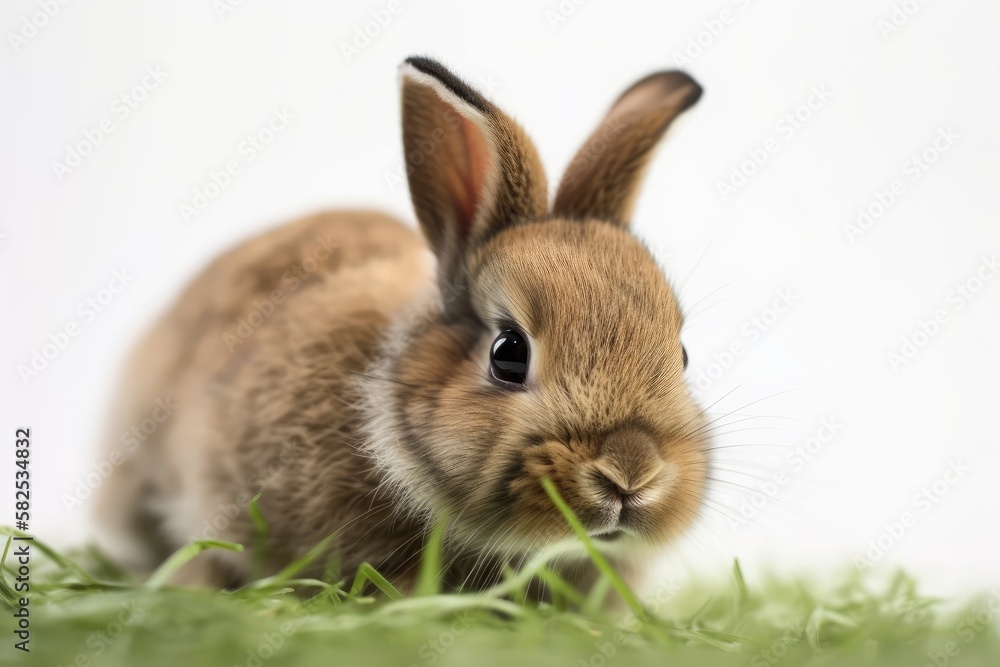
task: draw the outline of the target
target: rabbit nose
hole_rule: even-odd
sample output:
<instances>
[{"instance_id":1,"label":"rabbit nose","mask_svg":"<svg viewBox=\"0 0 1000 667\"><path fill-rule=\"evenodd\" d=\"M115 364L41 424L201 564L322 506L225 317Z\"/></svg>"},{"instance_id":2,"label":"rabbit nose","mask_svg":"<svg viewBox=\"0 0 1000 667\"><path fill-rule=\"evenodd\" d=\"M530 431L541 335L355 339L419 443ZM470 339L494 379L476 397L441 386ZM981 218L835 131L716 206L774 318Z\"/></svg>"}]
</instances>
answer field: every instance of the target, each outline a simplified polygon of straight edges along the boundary
<instances>
[{"instance_id":1,"label":"rabbit nose","mask_svg":"<svg viewBox=\"0 0 1000 667\"><path fill-rule=\"evenodd\" d=\"M633 494L648 483L663 468L663 460L660 454L657 439L648 431L636 428L621 428L606 434L601 443L600 455L595 462L604 475L625 495Z\"/></svg>"},{"instance_id":2,"label":"rabbit nose","mask_svg":"<svg viewBox=\"0 0 1000 667\"><path fill-rule=\"evenodd\" d=\"M593 462L596 486L606 499L616 499L624 503L629 500L631 504L651 499L646 494L640 495L661 474L665 464L660 454L657 440L653 433L647 430L633 427L624 427L609 432L601 440L600 454Z\"/></svg>"},{"instance_id":3,"label":"rabbit nose","mask_svg":"<svg viewBox=\"0 0 1000 667\"><path fill-rule=\"evenodd\" d=\"M660 460L642 470L641 475L627 475L613 467L599 462L594 465L599 477L599 484L604 491L610 494L616 494L623 499L637 494L655 479L663 469L663 464Z\"/></svg>"}]
</instances>

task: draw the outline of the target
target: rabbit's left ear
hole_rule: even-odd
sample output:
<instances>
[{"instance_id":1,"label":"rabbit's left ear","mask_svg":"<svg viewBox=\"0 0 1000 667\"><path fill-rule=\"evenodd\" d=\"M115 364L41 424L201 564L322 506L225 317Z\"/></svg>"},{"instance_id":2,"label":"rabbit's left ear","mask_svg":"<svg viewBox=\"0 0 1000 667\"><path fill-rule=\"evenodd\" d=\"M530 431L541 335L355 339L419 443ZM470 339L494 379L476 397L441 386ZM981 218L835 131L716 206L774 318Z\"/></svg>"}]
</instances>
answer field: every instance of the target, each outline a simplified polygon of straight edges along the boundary
<instances>
[{"instance_id":1,"label":"rabbit's left ear","mask_svg":"<svg viewBox=\"0 0 1000 667\"><path fill-rule=\"evenodd\" d=\"M635 83L618 98L602 122L575 156L560 183L553 207L553 215L579 219L595 218L623 225L629 224L639 186L654 149L674 119L699 99L702 89L692 78L680 71L666 71L653 74Z\"/></svg>"},{"instance_id":2,"label":"rabbit's left ear","mask_svg":"<svg viewBox=\"0 0 1000 667\"><path fill-rule=\"evenodd\" d=\"M437 62L426 58L412 57L401 66L403 140L410 192L420 226L439 260L440 279L447 281L460 280L465 257L469 252L502 229L526 220L540 219L547 214L547 189L545 176L535 147L517 124L485 98Z\"/></svg>"}]
</instances>

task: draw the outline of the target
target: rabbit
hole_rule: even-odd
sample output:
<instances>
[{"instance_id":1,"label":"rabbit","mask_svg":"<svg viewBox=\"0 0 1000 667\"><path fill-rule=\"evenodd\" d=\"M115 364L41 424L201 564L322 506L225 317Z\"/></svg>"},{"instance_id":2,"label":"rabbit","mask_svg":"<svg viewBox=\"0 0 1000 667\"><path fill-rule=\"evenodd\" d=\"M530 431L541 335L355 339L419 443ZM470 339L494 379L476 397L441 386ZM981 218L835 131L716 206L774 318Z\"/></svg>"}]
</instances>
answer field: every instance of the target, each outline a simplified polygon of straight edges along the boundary
<instances>
[{"instance_id":1,"label":"rabbit","mask_svg":"<svg viewBox=\"0 0 1000 667\"><path fill-rule=\"evenodd\" d=\"M629 230L638 189L656 145L674 119L700 99L700 85L679 70L653 73L626 89L571 162L552 200L536 148L516 122L434 59L411 56L400 67L403 142L407 180L419 230L373 210L323 212L266 232L219 256L192 282L137 347L127 365L108 443L120 460L96 499L97 545L133 571L147 571L190 540L211 538L243 543L245 551L205 550L173 578L178 585L234 587L281 568L334 535L305 573L319 577L332 562L343 577L369 562L404 593L414 588L422 549L435 522L445 520L442 583L448 591L484 590L546 548L562 549L557 571L580 588L594 582L595 568L540 482L548 477L608 559L638 581L656 550L684 532L700 514L709 463L704 414L687 390L679 301L651 253ZM150 432L144 424L158 400L174 407ZM249 502L256 493L267 529L261 541Z\"/></svg>"}]
</instances>

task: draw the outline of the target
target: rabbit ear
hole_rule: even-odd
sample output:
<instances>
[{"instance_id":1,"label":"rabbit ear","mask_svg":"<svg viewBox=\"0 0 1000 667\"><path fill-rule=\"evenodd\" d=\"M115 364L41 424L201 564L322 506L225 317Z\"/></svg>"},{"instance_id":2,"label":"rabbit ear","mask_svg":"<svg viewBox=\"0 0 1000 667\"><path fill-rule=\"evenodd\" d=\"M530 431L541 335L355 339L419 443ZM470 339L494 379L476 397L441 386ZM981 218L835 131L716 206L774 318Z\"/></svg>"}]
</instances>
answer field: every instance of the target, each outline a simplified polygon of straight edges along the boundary
<instances>
[{"instance_id":1,"label":"rabbit ear","mask_svg":"<svg viewBox=\"0 0 1000 667\"><path fill-rule=\"evenodd\" d=\"M414 57L406 60L401 69L403 142L411 197L420 226L438 258L441 278L454 281L461 278L464 259L470 249L480 245L500 230L523 221L545 217L547 210L547 188L544 173L534 146L517 124L477 92L437 62L426 58Z\"/></svg>"},{"instance_id":2,"label":"rabbit ear","mask_svg":"<svg viewBox=\"0 0 1000 667\"><path fill-rule=\"evenodd\" d=\"M656 145L674 119L699 99L702 89L692 78L680 71L667 71L653 74L637 82L620 96L602 122L575 156L560 183L553 207L553 215L571 218L596 218L627 225L630 221L639 185Z\"/></svg>"}]
</instances>

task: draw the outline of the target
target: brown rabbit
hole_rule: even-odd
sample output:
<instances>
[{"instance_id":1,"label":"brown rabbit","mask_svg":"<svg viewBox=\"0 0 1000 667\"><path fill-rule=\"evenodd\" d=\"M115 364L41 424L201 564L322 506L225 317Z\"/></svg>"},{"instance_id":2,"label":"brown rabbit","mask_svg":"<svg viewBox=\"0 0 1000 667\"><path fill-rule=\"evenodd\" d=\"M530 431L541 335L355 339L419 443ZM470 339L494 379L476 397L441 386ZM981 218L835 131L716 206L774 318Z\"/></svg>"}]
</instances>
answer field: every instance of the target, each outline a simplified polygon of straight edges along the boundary
<instances>
[{"instance_id":1,"label":"brown rabbit","mask_svg":"<svg viewBox=\"0 0 1000 667\"><path fill-rule=\"evenodd\" d=\"M572 162L549 209L545 176L534 146L515 122L437 62L415 56L402 65L403 139L409 186L421 233L377 212L341 211L319 214L261 235L220 256L192 283L139 347L131 363L114 433L143 422L158 398L177 405L170 416L132 448L112 443L126 458L104 486L98 501L99 543L129 566L146 569L189 540L212 536L248 545L245 552L208 551L191 562L178 580L219 586L238 585L252 575L254 531L247 504L256 492L269 530L260 557L272 572L335 533L329 552L347 576L367 560L404 590L411 586L425 538L437 517L448 516L445 551L449 589L482 589L547 545L574 544L572 532L539 483L547 475L612 560L628 568L691 524L700 509L707 466L703 414L686 391L679 303L652 256L627 228L641 179L656 144L673 120L699 98L702 89L687 75L675 71L652 74L626 90ZM560 560L565 575L583 586L592 575L577 544Z\"/></svg>"}]
</instances>

